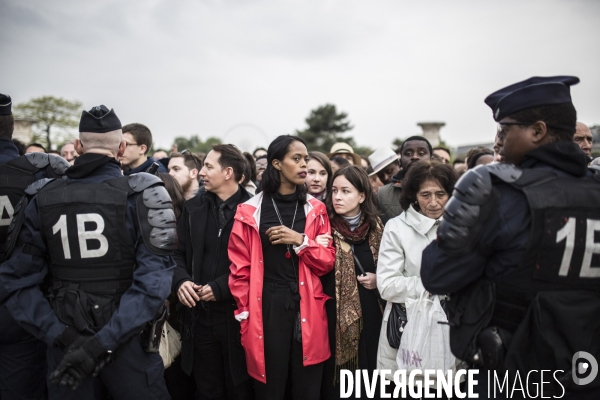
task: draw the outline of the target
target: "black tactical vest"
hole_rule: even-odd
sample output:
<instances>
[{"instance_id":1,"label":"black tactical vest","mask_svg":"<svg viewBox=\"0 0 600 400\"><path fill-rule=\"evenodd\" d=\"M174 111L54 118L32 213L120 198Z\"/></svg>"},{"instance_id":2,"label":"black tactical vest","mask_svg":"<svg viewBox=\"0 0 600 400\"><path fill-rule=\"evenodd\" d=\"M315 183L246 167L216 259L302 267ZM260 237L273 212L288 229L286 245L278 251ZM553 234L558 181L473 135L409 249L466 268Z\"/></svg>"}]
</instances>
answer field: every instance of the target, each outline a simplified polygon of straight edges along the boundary
<instances>
[{"instance_id":1,"label":"black tactical vest","mask_svg":"<svg viewBox=\"0 0 600 400\"><path fill-rule=\"evenodd\" d=\"M127 239L126 213L128 192L114 186L108 181L100 183L83 183L60 181L54 181L43 188L36 197L40 221L40 228L46 240L49 255L50 273L55 284L75 284L88 293L115 293L124 292L131 284L135 263L135 253Z\"/></svg>"},{"instance_id":2,"label":"black tactical vest","mask_svg":"<svg viewBox=\"0 0 600 400\"><path fill-rule=\"evenodd\" d=\"M27 187L36 180L34 175L42 168L46 168L46 175L51 178L59 178L69 166L67 162L56 156L40 153L33 153L13 159L6 164L0 165L0 263L5 260L4 250L10 224L16 212L17 205L23 196Z\"/></svg>"},{"instance_id":3,"label":"black tactical vest","mask_svg":"<svg viewBox=\"0 0 600 400\"><path fill-rule=\"evenodd\" d=\"M512 184L524 192L530 207L532 218L531 233L524 260L514 273L495 279L496 293L496 302L490 325L500 327L512 332L512 339L506 345L507 351L503 367L514 373L518 370L523 377L528 371L539 370L563 371L556 373L555 377L568 392L573 392L600 389L600 378L591 376L592 381L586 384L576 383L578 354L600 360L600 181L591 177L579 178L560 176L554 172L540 169L528 169ZM559 394L563 391L557 384L546 389L548 393Z\"/></svg>"},{"instance_id":4,"label":"black tactical vest","mask_svg":"<svg viewBox=\"0 0 600 400\"><path fill-rule=\"evenodd\" d=\"M491 323L512 331L521 322L533 298L541 291L588 291L600 293L600 182L590 177L575 178L570 176L559 176L556 172L540 169L525 169L520 177L511 185L523 191L527 198L532 217L532 223L530 237L524 260L514 273L501 278L496 278L496 305Z\"/></svg>"}]
</instances>

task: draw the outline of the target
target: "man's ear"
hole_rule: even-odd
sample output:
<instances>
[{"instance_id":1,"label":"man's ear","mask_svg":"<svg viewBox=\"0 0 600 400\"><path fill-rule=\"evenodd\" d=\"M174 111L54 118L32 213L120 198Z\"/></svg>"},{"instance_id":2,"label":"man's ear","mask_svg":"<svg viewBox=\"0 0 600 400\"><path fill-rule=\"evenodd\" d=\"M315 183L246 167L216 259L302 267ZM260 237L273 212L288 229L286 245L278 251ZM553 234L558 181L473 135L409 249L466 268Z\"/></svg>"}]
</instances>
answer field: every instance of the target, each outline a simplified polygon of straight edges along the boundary
<instances>
[{"instance_id":1,"label":"man's ear","mask_svg":"<svg viewBox=\"0 0 600 400\"><path fill-rule=\"evenodd\" d=\"M122 140L119 146L118 152L116 157L117 159L118 160L124 153L127 146L127 145L125 140Z\"/></svg>"},{"instance_id":2,"label":"man's ear","mask_svg":"<svg viewBox=\"0 0 600 400\"><path fill-rule=\"evenodd\" d=\"M538 121L531 126L532 130L533 128L531 139L534 144L539 144L548 141L550 135L548 131L548 127L546 125L544 121Z\"/></svg>"},{"instance_id":3,"label":"man's ear","mask_svg":"<svg viewBox=\"0 0 600 400\"><path fill-rule=\"evenodd\" d=\"M139 146L140 151L140 155L144 155L147 154L148 147L145 145L143 144Z\"/></svg>"},{"instance_id":4,"label":"man's ear","mask_svg":"<svg viewBox=\"0 0 600 400\"><path fill-rule=\"evenodd\" d=\"M74 147L77 154L82 155L83 153L83 145L80 139L74 139Z\"/></svg>"}]
</instances>

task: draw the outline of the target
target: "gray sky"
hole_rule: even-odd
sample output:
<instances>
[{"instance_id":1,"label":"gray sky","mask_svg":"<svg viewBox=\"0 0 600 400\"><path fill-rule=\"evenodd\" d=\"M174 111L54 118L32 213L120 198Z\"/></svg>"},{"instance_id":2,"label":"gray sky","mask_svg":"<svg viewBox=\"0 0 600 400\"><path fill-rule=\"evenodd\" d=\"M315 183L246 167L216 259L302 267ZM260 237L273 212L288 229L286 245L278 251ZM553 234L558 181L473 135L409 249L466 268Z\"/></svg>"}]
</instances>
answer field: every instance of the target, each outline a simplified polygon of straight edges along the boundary
<instances>
[{"instance_id":1,"label":"gray sky","mask_svg":"<svg viewBox=\"0 0 600 400\"><path fill-rule=\"evenodd\" d=\"M420 133L417 121L445 121L441 137L452 146L492 141L496 129L491 114L482 100L494 90L535 75L577 75L582 82L571 89L579 119L589 124L600 124L600 51L600 0L481 1L327 0L169 0L86 1L76 0L0 0L0 92L10 94L16 104L35 96L50 95L80 100L86 109L101 103L113 108L123 123L139 122L151 127L157 147L168 147L175 136L216 136L247 149L266 144L278 135L304 128L309 110L330 102L347 113L355 128L351 133L359 144L374 147L389 145L393 139Z\"/></svg>"}]
</instances>

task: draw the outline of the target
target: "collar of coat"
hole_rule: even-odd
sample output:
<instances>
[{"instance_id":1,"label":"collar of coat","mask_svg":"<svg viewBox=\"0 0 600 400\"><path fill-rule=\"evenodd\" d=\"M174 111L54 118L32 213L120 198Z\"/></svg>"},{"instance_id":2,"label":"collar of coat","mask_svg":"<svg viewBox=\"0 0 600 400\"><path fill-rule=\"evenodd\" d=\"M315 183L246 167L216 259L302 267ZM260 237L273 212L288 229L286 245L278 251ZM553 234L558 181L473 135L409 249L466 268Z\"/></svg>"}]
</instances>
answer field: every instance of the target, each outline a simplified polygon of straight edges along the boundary
<instances>
[{"instance_id":1,"label":"collar of coat","mask_svg":"<svg viewBox=\"0 0 600 400\"><path fill-rule=\"evenodd\" d=\"M257 229L260 225L260 216L262 200L264 196L264 192L261 192L244 203L239 205L235 217L235 219L252 226ZM322 223L323 222L325 211L325 205L309 194L307 194L307 200L304 205L304 209L306 217L306 226L305 231L307 231L308 226L314 222L314 220L320 217Z\"/></svg>"},{"instance_id":2,"label":"collar of coat","mask_svg":"<svg viewBox=\"0 0 600 400\"><path fill-rule=\"evenodd\" d=\"M404 212L400 216L400 220L412 228L421 235L424 236L432 229L438 220L432 219L426 216L415 210L412 203L409 208Z\"/></svg>"}]
</instances>

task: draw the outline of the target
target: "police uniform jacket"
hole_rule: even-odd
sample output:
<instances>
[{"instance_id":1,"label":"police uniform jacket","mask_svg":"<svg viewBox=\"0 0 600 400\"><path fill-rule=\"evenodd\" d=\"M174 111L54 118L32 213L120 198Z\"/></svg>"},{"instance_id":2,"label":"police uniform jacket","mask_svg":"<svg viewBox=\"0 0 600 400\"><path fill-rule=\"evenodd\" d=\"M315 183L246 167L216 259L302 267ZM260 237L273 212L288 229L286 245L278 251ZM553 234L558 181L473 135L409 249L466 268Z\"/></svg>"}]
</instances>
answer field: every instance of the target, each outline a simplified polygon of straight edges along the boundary
<instances>
[{"instance_id":1,"label":"police uniform jacket","mask_svg":"<svg viewBox=\"0 0 600 400\"><path fill-rule=\"evenodd\" d=\"M11 258L0 266L0 301L4 303L14 318L27 330L40 339L51 345L66 327L59 319L40 288L49 272L49 267L46 257L23 252L19 244L28 244L38 249L42 253L48 254L46 241L40 230L40 222L38 214L37 197L34 197L26 208L24 220L19 236L19 240ZM174 263L171 256L153 254L144 243L136 209L136 200L140 193L127 197L126 228L127 245L136 248L135 255L136 268L133 274L133 282L121 297L119 305L107 324L95 334L105 349L114 351L118 345L124 343L136 334L140 333L144 325L154 317L169 293L173 273ZM94 154L84 154L76 160L75 165L69 169L68 180L80 183L97 183L122 176L119 165L114 159L98 161L99 156ZM89 163L90 159L97 162Z\"/></svg>"}]
</instances>

